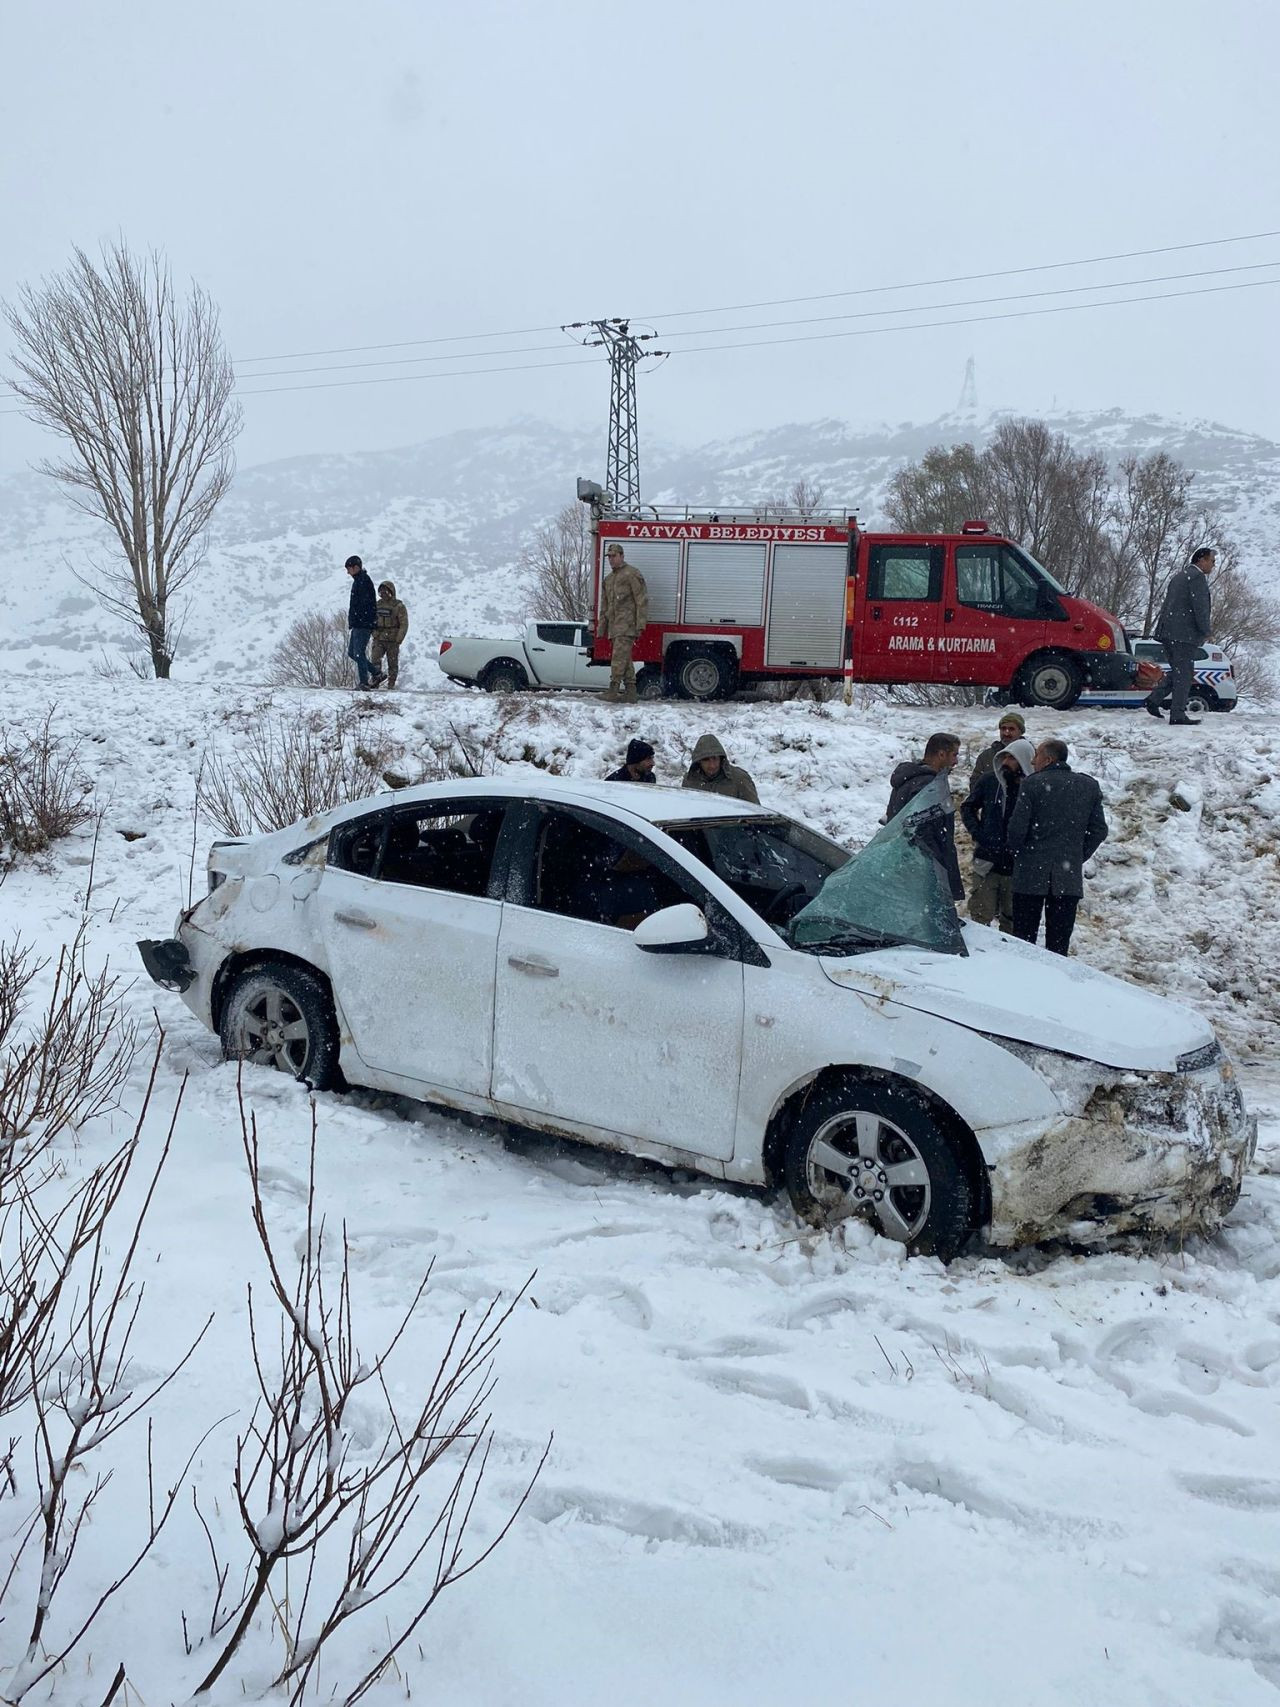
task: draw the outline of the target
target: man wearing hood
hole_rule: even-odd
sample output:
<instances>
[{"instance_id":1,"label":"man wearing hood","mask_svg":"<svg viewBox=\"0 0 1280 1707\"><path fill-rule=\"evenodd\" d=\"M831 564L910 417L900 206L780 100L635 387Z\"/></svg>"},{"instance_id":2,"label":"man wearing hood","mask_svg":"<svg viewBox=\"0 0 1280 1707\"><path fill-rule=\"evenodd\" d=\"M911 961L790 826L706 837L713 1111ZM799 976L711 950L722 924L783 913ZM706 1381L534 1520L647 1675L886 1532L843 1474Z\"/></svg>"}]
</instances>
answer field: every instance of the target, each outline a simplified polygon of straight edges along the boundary
<instances>
[{"instance_id":1,"label":"man wearing hood","mask_svg":"<svg viewBox=\"0 0 1280 1707\"><path fill-rule=\"evenodd\" d=\"M940 774L951 772L958 761L960 744L958 736L938 731L928 738L921 761L907 761L898 765L891 774L891 793L885 819L890 821L924 788L935 781ZM958 902L965 898L954 841L954 814L949 811L939 832L937 856L946 873L953 900Z\"/></svg>"},{"instance_id":2,"label":"man wearing hood","mask_svg":"<svg viewBox=\"0 0 1280 1707\"><path fill-rule=\"evenodd\" d=\"M754 782L745 770L730 763L723 746L716 736L708 733L700 737L694 747L690 765L682 783L683 787L715 793L727 797L758 804L759 798Z\"/></svg>"},{"instance_id":3,"label":"man wearing hood","mask_svg":"<svg viewBox=\"0 0 1280 1707\"><path fill-rule=\"evenodd\" d=\"M1026 738L1015 738L1002 748L998 748L993 768L980 778L960 808L962 820L975 842L973 866L975 881L969 898L969 917L977 923L988 924L997 919L1002 932L1013 933L1012 850L1008 847L1007 833L1023 778L1033 774L1035 751Z\"/></svg>"},{"instance_id":4,"label":"man wearing hood","mask_svg":"<svg viewBox=\"0 0 1280 1707\"><path fill-rule=\"evenodd\" d=\"M409 622L406 605L397 598L395 584L388 580L379 584L377 591L376 620L370 651L370 658L375 673L373 685L378 686L385 677L388 688L395 689L397 682L400 647L408 633Z\"/></svg>"}]
</instances>

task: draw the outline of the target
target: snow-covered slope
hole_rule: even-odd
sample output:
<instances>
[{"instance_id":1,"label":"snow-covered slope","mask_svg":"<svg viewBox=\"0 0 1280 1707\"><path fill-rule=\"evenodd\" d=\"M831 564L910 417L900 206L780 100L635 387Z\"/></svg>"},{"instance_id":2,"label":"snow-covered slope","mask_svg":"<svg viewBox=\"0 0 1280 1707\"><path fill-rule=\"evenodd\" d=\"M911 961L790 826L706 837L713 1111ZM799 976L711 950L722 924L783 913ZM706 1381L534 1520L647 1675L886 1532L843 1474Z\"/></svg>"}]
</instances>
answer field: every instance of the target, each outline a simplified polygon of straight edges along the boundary
<instances>
[{"instance_id":1,"label":"snow-covered slope","mask_svg":"<svg viewBox=\"0 0 1280 1707\"><path fill-rule=\"evenodd\" d=\"M350 1244L356 1344L382 1345L432 1259L435 1274L403 1345L393 1390L408 1405L433 1371L457 1315L533 1282L502 1336L490 1476L475 1512L479 1537L493 1536L554 1432L549 1461L524 1513L490 1562L443 1598L368 1701L429 1700L456 1707L759 1707L782 1700L831 1707L919 1698L944 1707L1270 1707L1279 1686L1280 1078L1275 1065L1280 992L1280 732L1247 711L1177 732L1141 716L1035 715L1032 733L1061 732L1104 786L1112 822L1082 912L1079 954L1200 1008L1235 1046L1263 1126L1258 1168L1222 1234L1169 1251L967 1257L945 1270L851 1226L840 1237L803 1232L783 1202L361 1093L318 1098L318 1208ZM129 995L132 1012L168 1028L144 1154L152 1158L186 1074L170 1163L144 1240L138 1392L156 1384L211 1309L215 1320L187 1371L157 1399L154 1456L162 1488L210 1423L192 1471L220 1558L241 1564L230 1471L254 1401L244 1288L262 1281L237 1124L234 1073L178 1000L143 981ZM0 886L0 938L19 930L47 955L72 937L94 871L90 955L130 967L133 939L167 932L212 828L192 821L193 780L208 745L241 750L271 703L232 685L59 683L55 728L76 735L105 812L96 852L85 834ZM934 718L926 711L735 705L698 710L771 801L856 844L875 829L892 763L918 749ZM410 694L379 702L403 772L455 730L485 743L497 764L598 776L637 727L655 742L663 776L677 776L698 729L679 705L622 711L582 700ZM162 1541L41 1700L99 1707L118 1661L142 1701L185 1700L209 1663L210 1551L185 1497ZM250 1067L243 1084L262 1139L267 1216L284 1252L304 1235L311 1108L301 1088ZM61 1595L63 1622L84 1614L145 1520L145 1441L135 1432L108 1447L115 1477L100 1495ZM212 1703L258 1699L282 1660L278 1619L268 1612ZM90 1125L63 1149L72 1176L129 1132L144 1088L140 1066L120 1115ZM323 1698L370 1662L384 1610L341 1642L321 1672ZM21 1571L5 1599L0 1668L21 1648L34 1581ZM0 685L0 723L28 725L44 699L13 679ZM949 710L971 756L992 731L983 713ZM26 1455L18 1454L11 1526L32 1487ZM352 1414L350 1452L370 1450L370 1413ZM304 707L329 717L340 696L311 695ZM181 1613L198 1646L184 1653Z\"/></svg>"},{"instance_id":2,"label":"snow-covered slope","mask_svg":"<svg viewBox=\"0 0 1280 1707\"><path fill-rule=\"evenodd\" d=\"M531 529L572 499L576 476L601 474L601 438L525 420L503 430L467 430L396 451L297 458L243 470L218 514L209 559L191 593L180 672L206 681L226 674L260 680L267 659L297 614L345 606L347 587L341 564L352 550L363 556L375 578L391 577L411 607L414 632L406 667L428 673L442 632L500 633L520 612L524 592L515 566ZM829 503L853 508L868 521L880 520L887 481L897 468L935 443L987 438L1003 416L956 413L925 424L856 428L836 420L784 425L685 451L646 441L642 467L644 492L655 501L703 504L753 503L780 497L801 474L822 483ZM111 546L41 477L31 474L0 480L0 622L9 638L11 667L37 675L89 672L104 652L118 657L124 630L104 617L75 575L111 558ZM1248 567L1264 581L1280 586L1275 540L1280 536L1280 446L1221 426L1133 416L1116 410L1096 415L1053 415L1050 421L1077 441L1114 455L1163 447L1198 471L1199 489L1221 501L1246 548Z\"/></svg>"}]
</instances>

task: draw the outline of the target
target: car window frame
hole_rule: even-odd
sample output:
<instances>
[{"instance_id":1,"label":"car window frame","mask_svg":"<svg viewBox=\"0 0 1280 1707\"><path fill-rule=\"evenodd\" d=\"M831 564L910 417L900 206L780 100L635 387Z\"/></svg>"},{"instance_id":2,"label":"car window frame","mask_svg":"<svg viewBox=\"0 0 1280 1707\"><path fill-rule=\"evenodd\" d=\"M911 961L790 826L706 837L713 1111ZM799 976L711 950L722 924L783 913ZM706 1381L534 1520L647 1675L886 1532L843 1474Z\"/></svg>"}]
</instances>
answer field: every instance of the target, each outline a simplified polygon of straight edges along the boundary
<instances>
[{"instance_id":1,"label":"car window frame","mask_svg":"<svg viewBox=\"0 0 1280 1707\"><path fill-rule=\"evenodd\" d=\"M655 838L663 833L650 824L643 831L627 821L576 803L527 797L512 804L521 809L511 815L503 829L511 831L503 901L549 918L574 916L546 911L532 899L539 837L546 814L561 813L597 833L605 835L652 864L671 881L679 885L688 900L700 908L707 920L709 936L705 945L687 951L768 968L770 958L732 910L701 881L700 877ZM575 918L573 922L628 938L633 934L616 926Z\"/></svg>"},{"instance_id":2,"label":"car window frame","mask_svg":"<svg viewBox=\"0 0 1280 1707\"><path fill-rule=\"evenodd\" d=\"M511 808L514 803L509 797L479 795L414 803L391 801L375 811L333 826L329 832L325 867L362 880L402 890L449 896L459 900L502 900L505 894L510 857ZM483 894L478 896L459 890L382 878L381 873L392 823L396 818L438 816L469 816L489 810L501 810L503 818L495 845L487 886ZM373 828L378 836L378 848L369 872L360 872L338 862L334 856L336 845L366 827Z\"/></svg>"}]
</instances>

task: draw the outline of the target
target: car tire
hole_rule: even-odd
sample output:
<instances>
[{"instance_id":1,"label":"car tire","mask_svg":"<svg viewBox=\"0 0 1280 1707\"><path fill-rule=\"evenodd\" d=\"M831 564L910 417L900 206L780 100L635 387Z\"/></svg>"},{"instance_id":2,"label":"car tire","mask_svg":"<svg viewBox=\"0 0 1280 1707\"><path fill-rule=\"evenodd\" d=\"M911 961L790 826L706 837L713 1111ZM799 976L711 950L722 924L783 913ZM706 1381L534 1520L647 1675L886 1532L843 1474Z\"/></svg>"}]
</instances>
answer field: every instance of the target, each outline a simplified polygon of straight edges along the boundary
<instances>
[{"instance_id":1,"label":"car tire","mask_svg":"<svg viewBox=\"0 0 1280 1707\"><path fill-rule=\"evenodd\" d=\"M939 1123L928 1104L907 1086L841 1072L809 1095L787 1135L783 1157L783 1175L796 1214L813 1225L827 1227L856 1215L868 1217L882 1235L907 1245L909 1252L935 1255L946 1263L962 1249L976 1228L978 1207L973 1183L952 1133Z\"/></svg>"},{"instance_id":2,"label":"car tire","mask_svg":"<svg viewBox=\"0 0 1280 1707\"><path fill-rule=\"evenodd\" d=\"M1220 709L1220 701L1212 689L1204 687L1193 687L1187 702L1187 713L1196 718Z\"/></svg>"},{"instance_id":3,"label":"car tire","mask_svg":"<svg viewBox=\"0 0 1280 1707\"><path fill-rule=\"evenodd\" d=\"M519 665L509 661L499 661L490 665L486 671L483 680L485 690L492 693L510 693L524 690L529 686L527 676Z\"/></svg>"},{"instance_id":4,"label":"car tire","mask_svg":"<svg viewBox=\"0 0 1280 1707\"><path fill-rule=\"evenodd\" d=\"M737 661L730 650L719 647L697 647L684 649L674 661L668 662L667 669L677 697L696 702L704 702L731 697L737 685Z\"/></svg>"},{"instance_id":5,"label":"car tire","mask_svg":"<svg viewBox=\"0 0 1280 1707\"><path fill-rule=\"evenodd\" d=\"M267 961L248 968L235 978L222 1005L219 1030L224 1058L272 1066L322 1092L341 1084L337 1028L330 993L318 977L302 968L282 962Z\"/></svg>"},{"instance_id":6,"label":"car tire","mask_svg":"<svg viewBox=\"0 0 1280 1707\"><path fill-rule=\"evenodd\" d=\"M637 694L641 700L656 700L665 697L665 688L663 671L656 667L645 667L637 675Z\"/></svg>"},{"instance_id":7,"label":"car tire","mask_svg":"<svg viewBox=\"0 0 1280 1707\"><path fill-rule=\"evenodd\" d=\"M1064 710L1074 705L1079 698L1084 684L1083 672L1079 664L1066 653L1053 652L1041 655L1028 661L1022 668L1017 679L1016 696L1022 704Z\"/></svg>"}]
</instances>

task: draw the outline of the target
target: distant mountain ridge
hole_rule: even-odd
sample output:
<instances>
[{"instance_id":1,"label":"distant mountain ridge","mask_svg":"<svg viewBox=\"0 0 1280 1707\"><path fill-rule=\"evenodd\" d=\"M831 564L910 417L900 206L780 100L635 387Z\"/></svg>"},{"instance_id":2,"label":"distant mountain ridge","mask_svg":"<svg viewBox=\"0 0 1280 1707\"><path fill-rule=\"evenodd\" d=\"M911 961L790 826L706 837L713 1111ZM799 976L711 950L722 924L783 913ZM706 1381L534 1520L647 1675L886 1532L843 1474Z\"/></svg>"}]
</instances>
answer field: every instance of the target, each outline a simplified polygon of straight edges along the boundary
<instances>
[{"instance_id":1,"label":"distant mountain ridge","mask_svg":"<svg viewBox=\"0 0 1280 1707\"><path fill-rule=\"evenodd\" d=\"M266 661L296 615L346 606L342 561L351 550L362 554L375 579L392 578L411 609L410 654L420 683L433 683L436 645L445 631L499 632L518 617L525 597L517 561L531 530L573 498L575 477L603 474L603 438L526 419L501 429L468 429L395 450L299 457L243 469L218 513L209 558L194 586L177 670L201 678L231 674L260 680ZM870 525L882 521L887 484L895 470L936 443L984 442L1011 411L964 410L927 422L859 428L835 419L781 425L688 449L642 443L642 488L651 502L747 506L783 495L800 475L821 484L831 506L852 508ZM46 479L28 473L0 480L0 617L9 640L10 666L39 675L87 671L104 652L117 657L127 635L101 612L74 572L111 554L111 545ZM1280 592L1280 444L1213 423L1130 415L1117 408L1096 414L1059 411L1043 418L1078 444L1114 457L1162 448L1197 471L1197 491L1221 503L1256 578Z\"/></svg>"}]
</instances>

